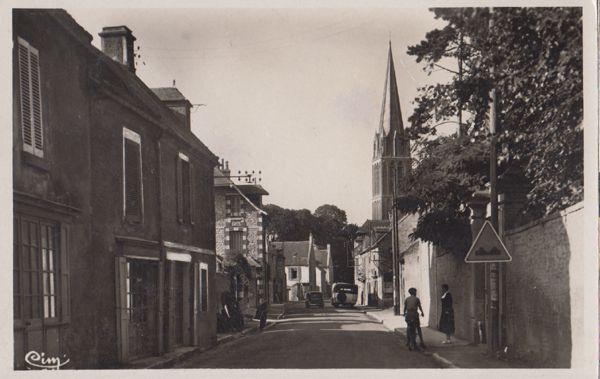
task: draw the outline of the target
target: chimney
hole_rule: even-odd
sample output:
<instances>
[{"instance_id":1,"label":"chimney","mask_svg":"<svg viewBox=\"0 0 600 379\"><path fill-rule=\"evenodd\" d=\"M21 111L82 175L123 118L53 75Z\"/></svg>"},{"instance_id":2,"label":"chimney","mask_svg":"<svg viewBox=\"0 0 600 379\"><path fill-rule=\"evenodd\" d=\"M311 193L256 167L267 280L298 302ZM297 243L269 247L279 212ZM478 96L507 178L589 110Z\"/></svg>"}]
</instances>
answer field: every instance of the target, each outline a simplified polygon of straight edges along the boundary
<instances>
[{"instance_id":1,"label":"chimney","mask_svg":"<svg viewBox=\"0 0 600 379\"><path fill-rule=\"evenodd\" d=\"M229 177L230 175L229 162L225 160L222 166L224 168L220 171L222 171L224 176Z\"/></svg>"},{"instance_id":2,"label":"chimney","mask_svg":"<svg viewBox=\"0 0 600 379\"><path fill-rule=\"evenodd\" d=\"M101 38L101 47L103 52L112 59L126 66L131 72L135 73L135 65L134 42L136 39L133 35L131 30L125 26L110 26L103 28L99 35Z\"/></svg>"}]
</instances>

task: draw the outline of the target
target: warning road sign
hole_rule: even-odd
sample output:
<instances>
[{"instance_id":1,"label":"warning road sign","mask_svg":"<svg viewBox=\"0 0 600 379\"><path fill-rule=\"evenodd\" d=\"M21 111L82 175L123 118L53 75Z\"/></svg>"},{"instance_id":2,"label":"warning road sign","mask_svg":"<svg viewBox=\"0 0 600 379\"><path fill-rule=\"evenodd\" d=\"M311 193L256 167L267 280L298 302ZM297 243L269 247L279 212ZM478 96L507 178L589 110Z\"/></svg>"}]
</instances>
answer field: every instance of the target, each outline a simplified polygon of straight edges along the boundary
<instances>
[{"instance_id":1,"label":"warning road sign","mask_svg":"<svg viewBox=\"0 0 600 379\"><path fill-rule=\"evenodd\" d=\"M474 242L468 252L465 258L465 263L476 263L499 262L508 262L513 260L504 244L490 222L486 221L477 236Z\"/></svg>"}]
</instances>

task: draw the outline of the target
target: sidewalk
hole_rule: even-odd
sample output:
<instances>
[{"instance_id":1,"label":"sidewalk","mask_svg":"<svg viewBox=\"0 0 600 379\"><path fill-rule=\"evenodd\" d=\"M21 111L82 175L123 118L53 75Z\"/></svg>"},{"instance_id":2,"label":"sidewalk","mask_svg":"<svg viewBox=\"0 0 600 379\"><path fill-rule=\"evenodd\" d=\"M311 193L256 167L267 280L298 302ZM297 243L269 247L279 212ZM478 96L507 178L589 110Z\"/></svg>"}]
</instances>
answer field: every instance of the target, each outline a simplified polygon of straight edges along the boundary
<instances>
[{"instance_id":1,"label":"sidewalk","mask_svg":"<svg viewBox=\"0 0 600 379\"><path fill-rule=\"evenodd\" d=\"M452 339L452 344L441 344L446 337L444 334L430 327L422 327L423 338L426 347L422 352L429 355L445 368L529 368L522 362L501 360L490 354L485 345L475 345L463 340L455 338ZM406 336L406 324L403 316L394 316L392 307L384 310L376 309L368 309L364 311L369 317L381 323L386 328L401 335L405 340Z\"/></svg>"},{"instance_id":2,"label":"sidewalk","mask_svg":"<svg viewBox=\"0 0 600 379\"><path fill-rule=\"evenodd\" d=\"M194 347L192 346L178 348L173 351L164 354L160 356L151 357L135 360L120 368L133 369L154 369L167 368L171 367L177 363L185 360L194 355L211 349L228 342L238 339L255 332L259 329L259 320L245 320L243 330L239 332L235 332L221 333L217 334L216 344L209 348ZM277 319L281 319L285 314L286 309L285 304L270 304L268 311L267 324L264 330L268 329L275 325Z\"/></svg>"}]
</instances>

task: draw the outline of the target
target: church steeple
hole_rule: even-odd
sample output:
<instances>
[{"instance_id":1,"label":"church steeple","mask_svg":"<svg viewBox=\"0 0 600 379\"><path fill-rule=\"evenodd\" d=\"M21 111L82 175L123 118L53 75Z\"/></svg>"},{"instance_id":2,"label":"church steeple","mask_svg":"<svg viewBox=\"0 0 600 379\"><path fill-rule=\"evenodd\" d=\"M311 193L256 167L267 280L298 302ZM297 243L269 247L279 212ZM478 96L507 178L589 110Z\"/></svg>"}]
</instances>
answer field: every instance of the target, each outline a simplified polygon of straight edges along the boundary
<instances>
[{"instance_id":1,"label":"church steeple","mask_svg":"<svg viewBox=\"0 0 600 379\"><path fill-rule=\"evenodd\" d=\"M381 137L389 140L393 140L395 132L399 137L403 137L404 131L399 99L397 82L392 51L391 41L389 41L388 56L385 81L382 105L380 117L379 133ZM389 149L383 153L386 155L393 155L392 149ZM389 146L384 146L389 148L393 147L393 143Z\"/></svg>"},{"instance_id":2,"label":"church steeple","mask_svg":"<svg viewBox=\"0 0 600 379\"><path fill-rule=\"evenodd\" d=\"M398 170L398 183L403 179L410 168L410 149L409 142L405 138L395 69L390 39L388 50L388 55L383 97L378 130L375 134L372 169L373 180L372 215L373 219L387 219L388 213L392 206L393 201L394 167Z\"/></svg>"}]
</instances>

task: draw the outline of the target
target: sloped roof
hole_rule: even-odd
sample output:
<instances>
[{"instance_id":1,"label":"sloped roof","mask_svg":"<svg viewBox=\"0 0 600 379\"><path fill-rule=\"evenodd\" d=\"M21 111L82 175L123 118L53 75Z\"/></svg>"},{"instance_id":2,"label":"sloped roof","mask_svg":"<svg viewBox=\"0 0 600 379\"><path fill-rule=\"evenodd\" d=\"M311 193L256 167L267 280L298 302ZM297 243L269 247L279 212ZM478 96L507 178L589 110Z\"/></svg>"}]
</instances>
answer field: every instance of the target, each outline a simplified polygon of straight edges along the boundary
<instances>
[{"instance_id":1,"label":"sloped roof","mask_svg":"<svg viewBox=\"0 0 600 379\"><path fill-rule=\"evenodd\" d=\"M278 250L281 250L284 256L286 266L308 266L308 256L310 244L310 241L292 241L272 242L271 247Z\"/></svg>"},{"instance_id":2,"label":"sloped roof","mask_svg":"<svg viewBox=\"0 0 600 379\"><path fill-rule=\"evenodd\" d=\"M361 233L369 233L373 229L386 228L390 228L390 221L388 220L373 220L367 219L359 229L360 234Z\"/></svg>"},{"instance_id":3,"label":"sloped roof","mask_svg":"<svg viewBox=\"0 0 600 379\"><path fill-rule=\"evenodd\" d=\"M161 101L188 101L182 93L175 87L160 87L158 88L151 88L151 89Z\"/></svg>"},{"instance_id":4,"label":"sloped roof","mask_svg":"<svg viewBox=\"0 0 600 379\"><path fill-rule=\"evenodd\" d=\"M315 250L315 256L317 263L317 265L323 268L329 267L328 266L328 253L327 249L319 249Z\"/></svg>"},{"instance_id":5,"label":"sloped roof","mask_svg":"<svg viewBox=\"0 0 600 379\"><path fill-rule=\"evenodd\" d=\"M147 86L140 78L120 63L114 61L88 41L85 30L65 11L61 10L35 10L49 15L74 36L94 59L95 64L90 66L92 80L112 93L116 93L147 113L163 128L178 136L180 140L203 153L210 159L216 162L218 158L194 133L181 127L181 118L177 117Z\"/></svg>"}]
</instances>

